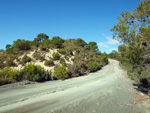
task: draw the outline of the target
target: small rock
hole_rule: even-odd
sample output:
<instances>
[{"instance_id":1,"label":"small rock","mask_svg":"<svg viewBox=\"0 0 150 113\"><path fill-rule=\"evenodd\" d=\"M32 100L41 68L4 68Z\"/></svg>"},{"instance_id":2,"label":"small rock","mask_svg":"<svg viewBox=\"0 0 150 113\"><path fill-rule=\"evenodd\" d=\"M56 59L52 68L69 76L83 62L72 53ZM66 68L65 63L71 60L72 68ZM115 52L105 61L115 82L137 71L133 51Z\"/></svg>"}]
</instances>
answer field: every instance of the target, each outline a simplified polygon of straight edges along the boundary
<instances>
[{"instance_id":1,"label":"small rock","mask_svg":"<svg viewBox=\"0 0 150 113\"><path fill-rule=\"evenodd\" d=\"M145 95L143 93L139 93L143 96Z\"/></svg>"}]
</instances>

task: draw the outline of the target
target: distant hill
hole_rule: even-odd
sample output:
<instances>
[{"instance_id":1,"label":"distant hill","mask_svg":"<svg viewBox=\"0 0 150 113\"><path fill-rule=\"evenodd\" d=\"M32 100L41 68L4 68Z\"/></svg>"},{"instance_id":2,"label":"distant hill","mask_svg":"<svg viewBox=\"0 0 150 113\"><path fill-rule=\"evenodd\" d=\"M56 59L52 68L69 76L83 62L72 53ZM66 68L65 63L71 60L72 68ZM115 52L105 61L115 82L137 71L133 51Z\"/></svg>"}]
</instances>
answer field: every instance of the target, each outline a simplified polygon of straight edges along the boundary
<instances>
[{"instance_id":1,"label":"distant hill","mask_svg":"<svg viewBox=\"0 0 150 113\"><path fill-rule=\"evenodd\" d=\"M96 42L89 42L88 44L83 40L81 38L64 40L58 36L55 36L50 39L48 38L50 37L43 33L39 34L38 34L36 38L32 41L28 41L23 39L19 39L16 41L11 45L6 45L6 50L1 50L0 53L0 85L15 82L26 80L35 81L39 82L44 81L56 79L65 79L69 78L76 77L90 73L96 71L100 69L108 63L107 53L101 53L98 49Z\"/></svg>"}]
</instances>

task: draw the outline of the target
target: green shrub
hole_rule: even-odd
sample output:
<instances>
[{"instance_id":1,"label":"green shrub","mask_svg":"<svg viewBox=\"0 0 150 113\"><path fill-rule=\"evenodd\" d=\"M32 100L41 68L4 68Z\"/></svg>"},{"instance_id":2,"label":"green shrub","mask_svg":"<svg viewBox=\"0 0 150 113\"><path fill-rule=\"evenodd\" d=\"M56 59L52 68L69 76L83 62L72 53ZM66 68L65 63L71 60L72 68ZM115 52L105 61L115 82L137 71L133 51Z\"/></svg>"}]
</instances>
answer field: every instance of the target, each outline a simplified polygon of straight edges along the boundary
<instances>
[{"instance_id":1,"label":"green shrub","mask_svg":"<svg viewBox=\"0 0 150 113\"><path fill-rule=\"evenodd\" d=\"M43 77L38 73L33 77L33 81L37 81L38 82L42 81Z\"/></svg>"},{"instance_id":2,"label":"green shrub","mask_svg":"<svg viewBox=\"0 0 150 113\"><path fill-rule=\"evenodd\" d=\"M21 40L22 39L17 39L17 41L14 41L13 46L14 49L18 51L30 50L29 49L31 48L30 41L27 41L23 39Z\"/></svg>"},{"instance_id":3,"label":"green shrub","mask_svg":"<svg viewBox=\"0 0 150 113\"><path fill-rule=\"evenodd\" d=\"M54 68L55 71L56 69L56 68L61 66L62 65L56 64Z\"/></svg>"},{"instance_id":4,"label":"green shrub","mask_svg":"<svg viewBox=\"0 0 150 113\"><path fill-rule=\"evenodd\" d=\"M60 63L64 66L66 66L66 62L65 62L64 58L60 58Z\"/></svg>"},{"instance_id":5,"label":"green shrub","mask_svg":"<svg viewBox=\"0 0 150 113\"><path fill-rule=\"evenodd\" d=\"M40 50L45 51L47 50L45 46L42 46L41 45Z\"/></svg>"},{"instance_id":6,"label":"green shrub","mask_svg":"<svg viewBox=\"0 0 150 113\"><path fill-rule=\"evenodd\" d=\"M67 56L72 55L73 55L73 53L74 47L72 46L67 46L69 47L65 47L66 55L69 55Z\"/></svg>"},{"instance_id":7,"label":"green shrub","mask_svg":"<svg viewBox=\"0 0 150 113\"><path fill-rule=\"evenodd\" d=\"M135 69L129 69L127 72L127 73L131 79L137 82L139 82L139 75L137 70Z\"/></svg>"},{"instance_id":8,"label":"green shrub","mask_svg":"<svg viewBox=\"0 0 150 113\"><path fill-rule=\"evenodd\" d=\"M100 56L100 60L102 63L104 65L108 64L108 57L106 53L102 53Z\"/></svg>"},{"instance_id":9,"label":"green shrub","mask_svg":"<svg viewBox=\"0 0 150 113\"><path fill-rule=\"evenodd\" d=\"M98 52L98 50L99 52L98 47L96 42L89 42L86 46L87 49L93 52Z\"/></svg>"},{"instance_id":10,"label":"green shrub","mask_svg":"<svg viewBox=\"0 0 150 113\"><path fill-rule=\"evenodd\" d=\"M84 60L81 54L76 54L74 58L76 61L80 61Z\"/></svg>"},{"instance_id":11,"label":"green shrub","mask_svg":"<svg viewBox=\"0 0 150 113\"><path fill-rule=\"evenodd\" d=\"M61 49L59 49L59 53L65 55L66 54L66 50L63 48Z\"/></svg>"},{"instance_id":12,"label":"green shrub","mask_svg":"<svg viewBox=\"0 0 150 113\"><path fill-rule=\"evenodd\" d=\"M68 73L70 77L78 77L80 72L80 70L79 66L75 65L69 65L68 68Z\"/></svg>"},{"instance_id":13,"label":"green shrub","mask_svg":"<svg viewBox=\"0 0 150 113\"><path fill-rule=\"evenodd\" d=\"M73 55L73 53L74 47L70 46L67 46L67 47L60 49L59 52L60 53L64 55L70 56L68 55Z\"/></svg>"},{"instance_id":14,"label":"green shrub","mask_svg":"<svg viewBox=\"0 0 150 113\"><path fill-rule=\"evenodd\" d=\"M0 86L3 85L11 83L12 82L7 79L8 78L3 79L5 78L0 78Z\"/></svg>"},{"instance_id":15,"label":"green shrub","mask_svg":"<svg viewBox=\"0 0 150 113\"><path fill-rule=\"evenodd\" d=\"M39 51L35 51L35 54L34 52L33 56L36 60L40 60L41 62L45 60L45 55L41 54L44 52Z\"/></svg>"},{"instance_id":16,"label":"green shrub","mask_svg":"<svg viewBox=\"0 0 150 113\"><path fill-rule=\"evenodd\" d=\"M14 59L10 59L6 61L5 66L8 67L16 66L16 65L13 60Z\"/></svg>"},{"instance_id":17,"label":"green shrub","mask_svg":"<svg viewBox=\"0 0 150 113\"><path fill-rule=\"evenodd\" d=\"M54 63L52 59L48 60L46 60L44 64L46 66L54 66Z\"/></svg>"},{"instance_id":18,"label":"green shrub","mask_svg":"<svg viewBox=\"0 0 150 113\"><path fill-rule=\"evenodd\" d=\"M5 52L3 51L1 51L0 54L0 62L4 62L6 60L7 56Z\"/></svg>"},{"instance_id":19,"label":"green shrub","mask_svg":"<svg viewBox=\"0 0 150 113\"><path fill-rule=\"evenodd\" d=\"M27 62L31 62L33 60L31 58L26 55L22 58L21 62L23 65L27 63Z\"/></svg>"},{"instance_id":20,"label":"green shrub","mask_svg":"<svg viewBox=\"0 0 150 113\"><path fill-rule=\"evenodd\" d=\"M60 58L60 57L59 53L54 53L53 56L54 61L55 60L59 60Z\"/></svg>"},{"instance_id":21,"label":"green shrub","mask_svg":"<svg viewBox=\"0 0 150 113\"><path fill-rule=\"evenodd\" d=\"M68 71L67 71L65 66L59 66L61 67L57 67L54 72L54 77L56 77L58 79L65 79L69 78L68 73Z\"/></svg>"},{"instance_id":22,"label":"green shrub","mask_svg":"<svg viewBox=\"0 0 150 113\"><path fill-rule=\"evenodd\" d=\"M51 41L52 46L51 44L51 46L55 48L61 48L63 46L64 40L58 36L54 36Z\"/></svg>"},{"instance_id":23,"label":"green shrub","mask_svg":"<svg viewBox=\"0 0 150 113\"><path fill-rule=\"evenodd\" d=\"M43 56L39 56L38 58L42 63L45 59L45 55L41 55Z\"/></svg>"},{"instance_id":24,"label":"green shrub","mask_svg":"<svg viewBox=\"0 0 150 113\"><path fill-rule=\"evenodd\" d=\"M65 40L63 44L64 47L72 46L75 47L76 40L74 39L67 39L69 40Z\"/></svg>"},{"instance_id":25,"label":"green shrub","mask_svg":"<svg viewBox=\"0 0 150 113\"><path fill-rule=\"evenodd\" d=\"M80 61L75 60L73 65L69 65L68 68L68 72L69 76L74 77L78 77L78 76L86 74L87 69L86 64L86 63L87 62L83 61L78 60Z\"/></svg>"},{"instance_id":26,"label":"green shrub","mask_svg":"<svg viewBox=\"0 0 150 113\"><path fill-rule=\"evenodd\" d=\"M85 47L87 44L85 41L80 38L78 38L75 42L76 45L78 46Z\"/></svg>"},{"instance_id":27,"label":"green shrub","mask_svg":"<svg viewBox=\"0 0 150 113\"><path fill-rule=\"evenodd\" d=\"M52 44L50 39L45 39L44 41L43 39L42 46L45 48L50 48Z\"/></svg>"},{"instance_id":28,"label":"green shrub","mask_svg":"<svg viewBox=\"0 0 150 113\"><path fill-rule=\"evenodd\" d=\"M40 65L29 64L25 66L23 72L25 76L25 79L28 79L32 81L38 81L39 82L43 80L46 75L46 73L43 67L39 66Z\"/></svg>"},{"instance_id":29,"label":"green shrub","mask_svg":"<svg viewBox=\"0 0 150 113\"><path fill-rule=\"evenodd\" d=\"M0 62L0 69L3 69L5 66L6 65L2 62Z\"/></svg>"},{"instance_id":30,"label":"green shrub","mask_svg":"<svg viewBox=\"0 0 150 113\"><path fill-rule=\"evenodd\" d=\"M98 64L95 62L90 61L90 62L87 63L87 65L88 71L93 72L97 71L99 68Z\"/></svg>"},{"instance_id":31,"label":"green shrub","mask_svg":"<svg viewBox=\"0 0 150 113\"><path fill-rule=\"evenodd\" d=\"M79 63L80 67L81 71L80 69L80 74L84 74L85 73L87 69L86 63L87 62L83 61Z\"/></svg>"},{"instance_id":32,"label":"green shrub","mask_svg":"<svg viewBox=\"0 0 150 113\"><path fill-rule=\"evenodd\" d=\"M2 78L5 82L6 78L8 82L14 82L20 80L17 78L21 75L19 75L19 71L11 69L10 67L5 67L4 69L0 70L0 77L2 81Z\"/></svg>"}]
</instances>

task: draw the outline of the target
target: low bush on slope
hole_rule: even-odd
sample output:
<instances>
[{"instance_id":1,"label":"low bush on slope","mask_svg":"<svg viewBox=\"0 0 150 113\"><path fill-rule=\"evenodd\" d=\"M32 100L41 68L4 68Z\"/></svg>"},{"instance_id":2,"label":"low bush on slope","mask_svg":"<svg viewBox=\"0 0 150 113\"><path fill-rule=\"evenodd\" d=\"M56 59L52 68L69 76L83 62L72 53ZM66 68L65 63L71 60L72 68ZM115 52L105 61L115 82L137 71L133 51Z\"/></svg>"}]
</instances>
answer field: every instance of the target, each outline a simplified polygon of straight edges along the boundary
<instances>
[{"instance_id":1,"label":"low bush on slope","mask_svg":"<svg viewBox=\"0 0 150 113\"><path fill-rule=\"evenodd\" d=\"M69 78L68 73L68 72L65 66L60 66L56 68L54 72L54 77L57 79L62 79L63 80Z\"/></svg>"},{"instance_id":2,"label":"low bush on slope","mask_svg":"<svg viewBox=\"0 0 150 113\"><path fill-rule=\"evenodd\" d=\"M27 64L29 65L26 65L23 69L19 71L17 70L13 70L13 69L9 67L3 68L5 69L0 70L0 82L1 80L0 85L1 85L9 83L12 83L17 81L28 80L39 82L45 81L46 80L50 80L51 78L51 73L44 70L44 68L38 65L31 64Z\"/></svg>"}]
</instances>

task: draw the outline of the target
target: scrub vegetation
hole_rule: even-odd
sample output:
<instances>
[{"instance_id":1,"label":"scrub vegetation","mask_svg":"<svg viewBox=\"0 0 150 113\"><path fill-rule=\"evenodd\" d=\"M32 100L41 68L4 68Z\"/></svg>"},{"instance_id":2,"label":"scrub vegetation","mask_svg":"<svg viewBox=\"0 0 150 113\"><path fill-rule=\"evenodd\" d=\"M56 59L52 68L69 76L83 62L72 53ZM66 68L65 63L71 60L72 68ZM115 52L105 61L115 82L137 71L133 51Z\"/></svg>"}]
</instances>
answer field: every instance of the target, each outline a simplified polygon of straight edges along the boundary
<instances>
[{"instance_id":1,"label":"scrub vegetation","mask_svg":"<svg viewBox=\"0 0 150 113\"><path fill-rule=\"evenodd\" d=\"M134 80L138 82L143 84L148 87L149 90L150 86L150 9L150 1L148 0L143 0L145 1L141 1L141 2L135 10L131 11L126 11L122 12L120 16L118 16L117 20L118 18L117 24L110 30L112 31L114 35L114 39L116 39L124 43L118 47L118 52L116 51L114 51L108 55L110 56L108 57L113 58L119 60L121 65L127 69L128 71L128 75Z\"/></svg>"},{"instance_id":2,"label":"scrub vegetation","mask_svg":"<svg viewBox=\"0 0 150 113\"><path fill-rule=\"evenodd\" d=\"M48 38L50 37L43 33L41 33L37 35L37 37L32 41L30 41L22 39L16 39L11 46L10 44L6 45L6 50L0 50L0 85L26 80L38 82L42 82L44 81L58 79L62 79L62 80L74 77L82 76L87 74L91 72L94 72L100 69L104 66L108 64L108 60L107 55L106 53L101 53L98 48L96 42L91 42L87 43L83 40L81 38L75 39L71 39L65 40L58 36L55 36L50 39Z\"/></svg>"}]
</instances>

